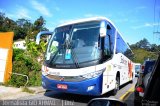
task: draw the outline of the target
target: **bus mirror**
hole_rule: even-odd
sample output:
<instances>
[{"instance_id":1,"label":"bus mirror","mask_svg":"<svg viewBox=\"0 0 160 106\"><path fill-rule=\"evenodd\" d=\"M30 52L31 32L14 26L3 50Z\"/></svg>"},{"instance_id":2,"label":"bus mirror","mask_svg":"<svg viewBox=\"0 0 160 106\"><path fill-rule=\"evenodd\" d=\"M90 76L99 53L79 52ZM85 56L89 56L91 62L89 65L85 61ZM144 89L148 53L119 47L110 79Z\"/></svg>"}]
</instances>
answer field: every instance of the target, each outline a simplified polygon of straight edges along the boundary
<instances>
[{"instance_id":1,"label":"bus mirror","mask_svg":"<svg viewBox=\"0 0 160 106\"><path fill-rule=\"evenodd\" d=\"M39 45L41 36L43 35L47 36L45 35L49 36L47 35L52 35L53 32L46 31L42 31L38 33L36 37L36 44Z\"/></svg>"},{"instance_id":2,"label":"bus mirror","mask_svg":"<svg viewBox=\"0 0 160 106\"><path fill-rule=\"evenodd\" d=\"M105 37L106 35L107 29L106 28L107 24L106 21L101 21L100 26L100 37Z\"/></svg>"},{"instance_id":3,"label":"bus mirror","mask_svg":"<svg viewBox=\"0 0 160 106\"><path fill-rule=\"evenodd\" d=\"M87 105L88 106L127 106L127 104L116 99L110 98L97 98L93 99L90 101L89 102Z\"/></svg>"},{"instance_id":4,"label":"bus mirror","mask_svg":"<svg viewBox=\"0 0 160 106\"><path fill-rule=\"evenodd\" d=\"M100 30L100 37L105 37L106 35L107 30L106 29L105 27L101 27Z\"/></svg>"},{"instance_id":5,"label":"bus mirror","mask_svg":"<svg viewBox=\"0 0 160 106\"><path fill-rule=\"evenodd\" d=\"M36 44L39 45L40 40L40 36L37 35L36 38Z\"/></svg>"}]
</instances>

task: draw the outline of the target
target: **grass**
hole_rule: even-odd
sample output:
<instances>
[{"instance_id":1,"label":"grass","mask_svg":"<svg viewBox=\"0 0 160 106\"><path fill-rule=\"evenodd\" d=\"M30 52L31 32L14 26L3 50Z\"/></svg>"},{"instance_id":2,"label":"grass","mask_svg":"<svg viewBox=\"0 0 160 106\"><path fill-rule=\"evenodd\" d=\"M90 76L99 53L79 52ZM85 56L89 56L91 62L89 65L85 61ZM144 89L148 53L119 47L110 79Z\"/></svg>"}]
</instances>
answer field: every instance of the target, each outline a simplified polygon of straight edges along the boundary
<instances>
[{"instance_id":1,"label":"grass","mask_svg":"<svg viewBox=\"0 0 160 106\"><path fill-rule=\"evenodd\" d=\"M30 89L26 87L22 87L22 92L24 92L31 93L31 94L35 93L35 91Z\"/></svg>"}]
</instances>

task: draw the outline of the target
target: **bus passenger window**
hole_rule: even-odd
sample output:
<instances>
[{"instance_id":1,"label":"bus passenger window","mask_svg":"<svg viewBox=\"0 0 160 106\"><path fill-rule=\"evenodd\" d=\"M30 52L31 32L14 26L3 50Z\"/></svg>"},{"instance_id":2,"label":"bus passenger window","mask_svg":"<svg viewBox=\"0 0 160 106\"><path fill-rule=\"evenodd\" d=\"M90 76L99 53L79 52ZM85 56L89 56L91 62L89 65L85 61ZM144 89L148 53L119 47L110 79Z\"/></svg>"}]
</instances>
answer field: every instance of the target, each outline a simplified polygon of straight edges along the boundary
<instances>
[{"instance_id":1,"label":"bus passenger window","mask_svg":"<svg viewBox=\"0 0 160 106\"><path fill-rule=\"evenodd\" d=\"M110 42L110 36L108 34L105 38L104 53L106 57L107 55L107 57L111 55Z\"/></svg>"}]
</instances>

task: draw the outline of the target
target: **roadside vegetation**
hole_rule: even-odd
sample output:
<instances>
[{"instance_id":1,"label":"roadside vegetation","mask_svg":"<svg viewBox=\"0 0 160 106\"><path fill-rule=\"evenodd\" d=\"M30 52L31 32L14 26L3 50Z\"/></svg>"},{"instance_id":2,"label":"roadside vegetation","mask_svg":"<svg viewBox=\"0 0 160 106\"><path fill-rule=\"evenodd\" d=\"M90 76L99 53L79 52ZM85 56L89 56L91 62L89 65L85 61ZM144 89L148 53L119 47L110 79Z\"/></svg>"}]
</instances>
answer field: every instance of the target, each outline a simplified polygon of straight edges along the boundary
<instances>
[{"instance_id":1,"label":"roadside vegetation","mask_svg":"<svg viewBox=\"0 0 160 106\"><path fill-rule=\"evenodd\" d=\"M22 90L22 92L27 92L32 94L36 92L35 91L30 89L26 87L23 87Z\"/></svg>"},{"instance_id":2,"label":"roadside vegetation","mask_svg":"<svg viewBox=\"0 0 160 106\"><path fill-rule=\"evenodd\" d=\"M158 58L158 54L160 51L160 45L152 44L151 45L145 37L144 39L143 39L136 43L131 45L130 46L134 54L133 62L135 62L143 64L144 60L154 60Z\"/></svg>"},{"instance_id":3,"label":"roadside vegetation","mask_svg":"<svg viewBox=\"0 0 160 106\"><path fill-rule=\"evenodd\" d=\"M36 20L32 23L30 20L24 19L19 19L15 21L5 16L5 14L0 12L0 32L6 32L13 31L14 33L14 41L21 40L25 40L26 44L24 45L27 47L26 50L18 49L13 49L13 59L12 57L13 64L13 68L12 72L26 75L29 77L29 80L26 86L40 86L41 84L41 62L42 62L43 58L43 53L45 52L46 44L44 41L41 41L40 45L36 45L35 40L35 38L38 33L39 32L45 30L49 30L43 26L45 26L45 21L43 17L41 16ZM11 75L11 79L4 85L9 86L19 87L25 85L27 81L26 77L13 74ZM41 61L37 61L40 57L42 59ZM27 91L26 89L23 91Z\"/></svg>"},{"instance_id":4,"label":"roadside vegetation","mask_svg":"<svg viewBox=\"0 0 160 106\"><path fill-rule=\"evenodd\" d=\"M42 49L46 47L45 42L41 42L41 44L40 45L36 45L35 42L28 42L27 47L27 49L26 50L18 49L13 49L13 59L12 57L13 65L13 71L11 72L23 74L28 76L29 78L29 80L27 86L40 86L41 84L41 62L37 60L39 59L37 58L42 58L43 56L44 50ZM17 87L24 86L27 81L26 77L22 76L18 76L14 74L13 73L9 82L7 84Z\"/></svg>"},{"instance_id":5,"label":"roadside vegetation","mask_svg":"<svg viewBox=\"0 0 160 106\"><path fill-rule=\"evenodd\" d=\"M15 21L5 16L5 14L0 12L0 32L4 32L13 31L14 33L14 41L21 40L25 40L27 49L26 50L16 49L13 50L13 71L11 72L18 73L19 73L27 75L29 77L29 81L27 85L28 86L40 86L41 84L41 65L42 61L38 61L38 58L41 58L43 61L43 54L45 51L46 47L46 43L43 41L41 41L40 45L36 45L35 40L37 34L41 31L47 30L49 29L45 28L45 24L46 22L42 16L41 16L36 20L32 23L30 20L24 19L19 19ZM160 50L160 45L152 44L151 45L145 37L144 39L143 39L136 43L131 45L130 46L134 54L133 62L143 63L144 60L149 59L156 59ZM24 86L26 82L27 81L25 77L21 76L12 75L10 81L5 84L9 86L13 86L17 87ZM28 91L28 89L24 89L24 91Z\"/></svg>"}]
</instances>

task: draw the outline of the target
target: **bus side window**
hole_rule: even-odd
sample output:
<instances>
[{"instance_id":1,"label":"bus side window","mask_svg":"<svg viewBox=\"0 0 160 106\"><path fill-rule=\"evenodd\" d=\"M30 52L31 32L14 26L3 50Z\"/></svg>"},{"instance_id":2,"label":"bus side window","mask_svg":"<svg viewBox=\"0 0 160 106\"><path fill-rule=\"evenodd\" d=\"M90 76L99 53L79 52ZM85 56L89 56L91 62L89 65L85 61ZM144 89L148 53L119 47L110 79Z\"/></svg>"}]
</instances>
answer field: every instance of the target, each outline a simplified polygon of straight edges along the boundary
<instances>
[{"instance_id":1,"label":"bus side window","mask_svg":"<svg viewBox=\"0 0 160 106\"><path fill-rule=\"evenodd\" d=\"M104 55L108 57L109 56L111 55L111 50L110 45L111 47L110 42L110 35L106 35L105 39L104 50Z\"/></svg>"}]
</instances>

